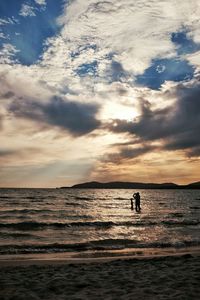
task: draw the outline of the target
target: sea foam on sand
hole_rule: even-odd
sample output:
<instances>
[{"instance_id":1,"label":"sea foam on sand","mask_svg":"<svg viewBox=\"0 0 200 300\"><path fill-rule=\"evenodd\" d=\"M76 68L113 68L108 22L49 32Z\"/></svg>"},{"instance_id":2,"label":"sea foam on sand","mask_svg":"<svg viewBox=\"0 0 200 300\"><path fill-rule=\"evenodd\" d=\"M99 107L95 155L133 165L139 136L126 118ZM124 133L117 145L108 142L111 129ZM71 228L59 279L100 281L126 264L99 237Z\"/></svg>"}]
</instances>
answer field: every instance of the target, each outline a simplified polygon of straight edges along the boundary
<instances>
[{"instance_id":1,"label":"sea foam on sand","mask_svg":"<svg viewBox=\"0 0 200 300\"><path fill-rule=\"evenodd\" d=\"M11 262L6 266L1 266L0 285L0 299L25 300L49 299L54 300L65 299L69 300L74 299L81 299L85 300L92 299L104 300L111 299L121 300L131 299L150 299L154 300L159 299L199 299L200 291L199 283L200 275L200 256L187 254L179 256L170 256L135 259L137 258L125 259L119 259L111 261L99 261L83 263L66 263L63 261L31 262L35 265L28 264L16 265Z\"/></svg>"}]
</instances>

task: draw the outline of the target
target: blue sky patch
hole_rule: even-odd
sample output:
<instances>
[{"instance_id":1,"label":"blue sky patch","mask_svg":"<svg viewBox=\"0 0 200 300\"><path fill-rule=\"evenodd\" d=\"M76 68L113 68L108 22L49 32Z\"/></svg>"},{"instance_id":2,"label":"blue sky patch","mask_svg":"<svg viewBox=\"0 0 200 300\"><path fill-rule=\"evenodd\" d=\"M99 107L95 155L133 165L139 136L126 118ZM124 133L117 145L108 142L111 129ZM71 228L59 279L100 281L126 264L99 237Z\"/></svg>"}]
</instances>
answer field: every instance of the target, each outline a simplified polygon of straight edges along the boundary
<instances>
[{"instance_id":1,"label":"blue sky patch","mask_svg":"<svg viewBox=\"0 0 200 300\"><path fill-rule=\"evenodd\" d=\"M164 82L167 81L173 81L177 82L185 80L189 80L193 78L194 68L190 65L189 65L187 61L173 58L175 59L160 59L154 60L152 61L152 65L147 69L145 71L142 75L137 76L135 82L139 85L145 86L150 88L153 89L159 89Z\"/></svg>"},{"instance_id":2,"label":"blue sky patch","mask_svg":"<svg viewBox=\"0 0 200 300\"><path fill-rule=\"evenodd\" d=\"M200 44L197 44L188 36L186 31L182 31L180 32L176 32L172 33L171 37L171 41L175 44L176 44L177 48L177 53L178 55L182 55L196 52L196 51L200 50Z\"/></svg>"},{"instance_id":3,"label":"blue sky patch","mask_svg":"<svg viewBox=\"0 0 200 300\"><path fill-rule=\"evenodd\" d=\"M126 77L126 73L124 69L123 68L122 64L114 60L112 60L110 67L110 69L108 73L109 78L110 76L111 82L116 81L123 81Z\"/></svg>"},{"instance_id":4,"label":"blue sky patch","mask_svg":"<svg viewBox=\"0 0 200 300\"><path fill-rule=\"evenodd\" d=\"M54 35L58 32L60 28L56 22L56 18L62 13L63 7L63 0L48 0L46 6L37 5L34 0L29 1L19 0L15 1L11 0L0 0L0 18L9 21L12 17L16 21L6 23L1 27L1 31L7 39L0 39L0 47L2 47L3 43L7 43L11 44L16 47L16 49L21 51L16 53L15 59L17 59L21 64L26 65L30 65L36 62L40 57L43 51L43 44L46 39ZM21 9L23 4L26 4L34 8L34 16L24 16L20 14Z\"/></svg>"},{"instance_id":5,"label":"blue sky patch","mask_svg":"<svg viewBox=\"0 0 200 300\"><path fill-rule=\"evenodd\" d=\"M150 67L146 69L142 75L137 75L135 82L140 85L148 87L154 89L159 89L165 81L172 81L177 82L187 80L189 80L193 78L194 71L194 67L190 65L187 61L180 57L183 55L190 54L200 50L200 44L196 44L189 36L186 31L182 31L178 32L171 33L171 41L175 44L177 53L177 57L170 59L154 59Z\"/></svg>"},{"instance_id":6,"label":"blue sky patch","mask_svg":"<svg viewBox=\"0 0 200 300\"><path fill-rule=\"evenodd\" d=\"M76 73L81 77L89 75L91 76L95 76L97 75L97 71L98 65L97 61L95 61L91 63L86 63L81 65L76 69Z\"/></svg>"}]
</instances>

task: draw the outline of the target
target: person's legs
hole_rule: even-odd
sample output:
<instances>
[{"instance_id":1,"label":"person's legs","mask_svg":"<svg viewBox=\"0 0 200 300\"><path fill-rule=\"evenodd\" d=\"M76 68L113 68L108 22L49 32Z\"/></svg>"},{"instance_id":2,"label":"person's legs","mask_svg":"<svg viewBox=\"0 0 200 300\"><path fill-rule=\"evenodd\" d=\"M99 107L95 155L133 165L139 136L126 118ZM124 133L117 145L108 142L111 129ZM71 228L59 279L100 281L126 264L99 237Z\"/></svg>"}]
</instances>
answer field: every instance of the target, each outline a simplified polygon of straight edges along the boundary
<instances>
[{"instance_id":1,"label":"person's legs","mask_svg":"<svg viewBox=\"0 0 200 300\"><path fill-rule=\"evenodd\" d=\"M138 201L136 201L135 205L137 213L139 210L140 212L141 207L140 209L140 202Z\"/></svg>"}]
</instances>

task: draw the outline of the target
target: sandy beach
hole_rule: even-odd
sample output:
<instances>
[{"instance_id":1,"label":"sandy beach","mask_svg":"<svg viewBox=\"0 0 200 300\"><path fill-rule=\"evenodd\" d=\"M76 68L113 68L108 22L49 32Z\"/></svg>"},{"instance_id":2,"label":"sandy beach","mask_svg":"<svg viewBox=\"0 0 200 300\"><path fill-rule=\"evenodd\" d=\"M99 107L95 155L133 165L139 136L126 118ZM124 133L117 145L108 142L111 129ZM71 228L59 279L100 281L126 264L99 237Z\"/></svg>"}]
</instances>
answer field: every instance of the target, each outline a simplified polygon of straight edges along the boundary
<instances>
[{"instance_id":1,"label":"sandy beach","mask_svg":"<svg viewBox=\"0 0 200 300\"><path fill-rule=\"evenodd\" d=\"M41 261L29 262L25 261L17 264L13 261L7 261L7 265L1 263L0 292L0 299L5 300L13 299L17 300L58 299L147 299L199 299L200 289L199 285L200 273L200 255L185 254L180 256L167 256L159 257L116 259L109 261L103 260L99 260L92 262L89 260L73 263L61 261Z\"/></svg>"}]
</instances>

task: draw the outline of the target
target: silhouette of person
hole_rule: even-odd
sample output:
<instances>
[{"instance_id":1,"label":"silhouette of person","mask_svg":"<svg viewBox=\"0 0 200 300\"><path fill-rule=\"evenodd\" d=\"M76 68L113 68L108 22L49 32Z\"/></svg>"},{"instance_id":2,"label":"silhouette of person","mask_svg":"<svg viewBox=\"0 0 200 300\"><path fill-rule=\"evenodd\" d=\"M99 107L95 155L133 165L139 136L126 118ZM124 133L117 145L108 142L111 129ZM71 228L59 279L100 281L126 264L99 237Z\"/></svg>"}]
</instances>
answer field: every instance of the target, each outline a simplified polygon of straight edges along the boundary
<instances>
[{"instance_id":1,"label":"silhouette of person","mask_svg":"<svg viewBox=\"0 0 200 300\"><path fill-rule=\"evenodd\" d=\"M133 210L133 198L131 198L131 210Z\"/></svg>"},{"instance_id":2,"label":"silhouette of person","mask_svg":"<svg viewBox=\"0 0 200 300\"><path fill-rule=\"evenodd\" d=\"M135 208L136 212L140 211L141 210L140 203L140 195L138 191L137 193L135 193L134 192L133 197L135 200Z\"/></svg>"}]
</instances>

